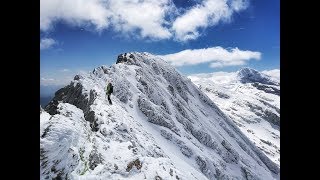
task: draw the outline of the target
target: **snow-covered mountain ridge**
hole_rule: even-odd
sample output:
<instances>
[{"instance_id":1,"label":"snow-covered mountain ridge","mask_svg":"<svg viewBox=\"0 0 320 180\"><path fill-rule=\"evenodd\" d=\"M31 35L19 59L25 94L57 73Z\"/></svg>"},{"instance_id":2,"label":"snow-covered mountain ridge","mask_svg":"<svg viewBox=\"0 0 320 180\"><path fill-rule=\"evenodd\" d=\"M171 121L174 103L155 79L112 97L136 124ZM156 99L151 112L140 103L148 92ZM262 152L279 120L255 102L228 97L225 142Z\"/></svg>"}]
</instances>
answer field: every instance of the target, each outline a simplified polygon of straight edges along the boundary
<instances>
[{"instance_id":1,"label":"snow-covered mountain ridge","mask_svg":"<svg viewBox=\"0 0 320 180\"><path fill-rule=\"evenodd\" d=\"M232 73L225 73L221 72L208 74L201 74L189 76L192 81L215 102L220 109L231 118L234 122L251 140L255 144L271 159L280 166L280 82L278 78L272 77L263 73L250 68L241 68L238 72ZM272 74L275 74L276 70L273 70Z\"/></svg>"},{"instance_id":2,"label":"snow-covered mountain ridge","mask_svg":"<svg viewBox=\"0 0 320 180\"><path fill-rule=\"evenodd\" d=\"M187 78L178 73L172 66L156 56L146 53L135 53L124 53L117 58L117 63L110 67L102 66L94 69L91 73L75 76L73 81L67 86L56 92L54 98L45 108L40 110L40 172L41 179L168 179L279 179L280 171L279 166L273 162L247 138L235 124L216 106L214 102ZM111 98L114 104L109 106L104 90L108 80L111 80L114 86L114 92Z\"/></svg>"}]
</instances>

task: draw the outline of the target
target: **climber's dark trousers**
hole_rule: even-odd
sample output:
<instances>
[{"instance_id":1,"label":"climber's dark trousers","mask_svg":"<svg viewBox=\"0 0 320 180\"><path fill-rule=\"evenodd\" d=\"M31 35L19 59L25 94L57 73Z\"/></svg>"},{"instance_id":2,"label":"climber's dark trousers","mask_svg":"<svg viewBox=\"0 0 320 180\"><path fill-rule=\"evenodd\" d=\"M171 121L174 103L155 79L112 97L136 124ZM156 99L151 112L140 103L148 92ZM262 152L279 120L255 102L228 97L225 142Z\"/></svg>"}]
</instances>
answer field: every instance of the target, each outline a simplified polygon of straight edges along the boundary
<instances>
[{"instance_id":1,"label":"climber's dark trousers","mask_svg":"<svg viewBox=\"0 0 320 180\"><path fill-rule=\"evenodd\" d=\"M111 104L112 106L112 102L110 98L110 94L107 95L107 97L110 105Z\"/></svg>"}]
</instances>

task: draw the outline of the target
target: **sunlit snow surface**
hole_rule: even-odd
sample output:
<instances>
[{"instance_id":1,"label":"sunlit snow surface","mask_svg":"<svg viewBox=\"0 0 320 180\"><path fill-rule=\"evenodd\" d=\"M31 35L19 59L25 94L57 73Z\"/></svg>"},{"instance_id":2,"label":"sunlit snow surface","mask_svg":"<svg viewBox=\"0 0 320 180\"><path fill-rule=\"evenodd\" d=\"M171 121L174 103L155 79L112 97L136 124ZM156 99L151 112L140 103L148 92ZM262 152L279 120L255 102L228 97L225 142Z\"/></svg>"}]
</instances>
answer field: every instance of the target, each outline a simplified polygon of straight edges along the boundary
<instances>
[{"instance_id":1,"label":"sunlit snow surface","mask_svg":"<svg viewBox=\"0 0 320 180\"><path fill-rule=\"evenodd\" d=\"M280 124L280 95L268 92L268 93L255 87L252 83L242 83L240 74L243 69L233 73L220 72L207 74L200 74L189 76L189 77L196 85L200 86L201 90L207 94L213 102L215 102L222 111L229 116L240 129L247 136L271 159L280 166L280 137L279 124L271 122L270 123L270 118L276 121L278 120L276 116L279 116L279 122ZM274 82L274 84L269 86L280 90L280 83L279 79L280 75L280 70L264 71L261 73L251 69L250 70L257 72ZM258 78L255 82L259 82ZM270 75L269 77L264 75Z\"/></svg>"},{"instance_id":2,"label":"sunlit snow surface","mask_svg":"<svg viewBox=\"0 0 320 180\"><path fill-rule=\"evenodd\" d=\"M181 75L171 66L157 57L147 53L128 53L126 62L115 64L110 67L102 66L94 69L92 73L76 76L74 81L63 89L58 91L55 97L44 110L40 110L40 173L41 179L65 178L70 179L196 179L279 179L280 171L279 166L274 163L246 137L236 125L195 85L187 78ZM105 87L108 80L112 80L114 87L114 92L111 98L114 105L109 105L104 92Z\"/></svg>"}]
</instances>

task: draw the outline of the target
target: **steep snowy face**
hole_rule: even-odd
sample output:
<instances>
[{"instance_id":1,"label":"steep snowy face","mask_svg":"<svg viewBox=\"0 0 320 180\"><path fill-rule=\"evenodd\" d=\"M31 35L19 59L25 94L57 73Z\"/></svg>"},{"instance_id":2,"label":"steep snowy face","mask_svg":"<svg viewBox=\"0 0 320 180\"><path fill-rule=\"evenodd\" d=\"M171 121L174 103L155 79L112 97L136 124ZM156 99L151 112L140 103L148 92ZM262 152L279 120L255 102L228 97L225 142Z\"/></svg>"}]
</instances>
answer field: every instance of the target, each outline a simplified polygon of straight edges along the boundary
<instances>
[{"instance_id":1,"label":"steep snowy face","mask_svg":"<svg viewBox=\"0 0 320 180\"><path fill-rule=\"evenodd\" d=\"M252 69L244 68L237 72L233 73L221 73L201 74L189 76L192 81L199 86L200 89L210 97L224 113L228 115L247 137L274 162L279 165L280 165L280 96L280 82L276 79Z\"/></svg>"},{"instance_id":2,"label":"steep snowy face","mask_svg":"<svg viewBox=\"0 0 320 180\"><path fill-rule=\"evenodd\" d=\"M41 179L51 178L88 179L230 179L279 179L279 166L273 162L247 138L233 122L214 104L212 100L188 79L180 74L170 65L156 56L146 53L126 53L118 56L116 63L110 67L103 66L96 68L89 74L77 75L69 85L57 91L53 99L40 113L41 126L40 133L40 163ZM105 92L107 82L112 82L114 89L111 99L113 104L109 105Z\"/></svg>"}]
</instances>

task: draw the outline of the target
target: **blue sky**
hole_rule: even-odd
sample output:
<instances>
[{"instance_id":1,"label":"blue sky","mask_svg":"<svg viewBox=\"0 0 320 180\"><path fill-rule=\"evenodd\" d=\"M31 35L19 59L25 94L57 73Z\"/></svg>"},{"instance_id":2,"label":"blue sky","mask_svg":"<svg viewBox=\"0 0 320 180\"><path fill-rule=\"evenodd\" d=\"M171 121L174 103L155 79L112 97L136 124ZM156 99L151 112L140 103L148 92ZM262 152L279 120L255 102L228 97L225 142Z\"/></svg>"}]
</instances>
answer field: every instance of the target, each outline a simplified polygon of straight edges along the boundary
<instances>
[{"instance_id":1,"label":"blue sky","mask_svg":"<svg viewBox=\"0 0 320 180\"><path fill-rule=\"evenodd\" d=\"M197 73L206 73L218 71L235 71L244 66L262 70L279 69L280 63L280 0L261 1L231 0L185 0L145 0L141 1L131 0L94 0L75 0L73 5L65 0L40 0L40 86L60 86L68 84L74 75L82 71L89 71L101 65L111 65L115 63L118 54L133 51L148 52L159 55L172 64L182 73L186 75ZM203 59L197 58L199 54L204 55Z\"/></svg>"}]
</instances>

